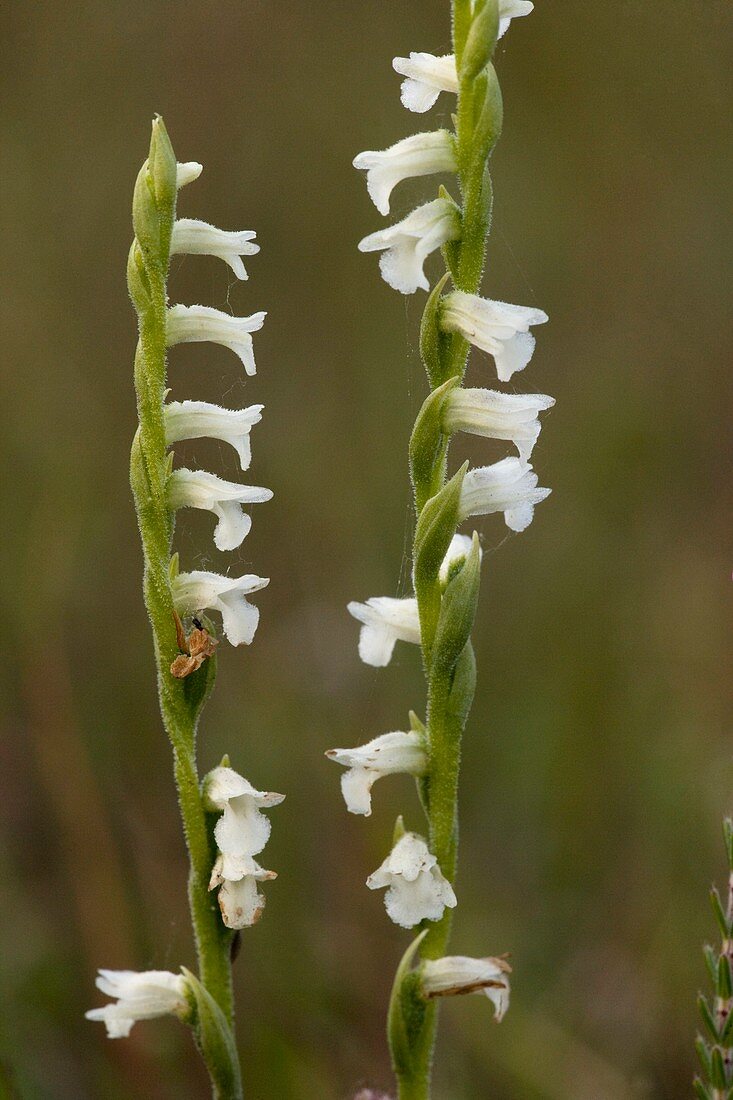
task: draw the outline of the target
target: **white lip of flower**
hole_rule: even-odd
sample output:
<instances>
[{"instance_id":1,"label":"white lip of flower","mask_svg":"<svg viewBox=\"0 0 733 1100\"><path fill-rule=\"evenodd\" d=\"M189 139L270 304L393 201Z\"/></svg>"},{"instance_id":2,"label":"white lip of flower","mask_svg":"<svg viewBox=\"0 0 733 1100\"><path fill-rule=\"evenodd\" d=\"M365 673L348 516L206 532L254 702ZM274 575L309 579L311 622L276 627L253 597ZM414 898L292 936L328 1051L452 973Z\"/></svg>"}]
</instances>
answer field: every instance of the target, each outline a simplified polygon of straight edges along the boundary
<instances>
[{"instance_id":1,"label":"white lip of flower","mask_svg":"<svg viewBox=\"0 0 733 1100\"><path fill-rule=\"evenodd\" d=\"M222 815L215 826L214 834L220 854L212 876L211 888L218 883L213 880L238 880L249 872L249 859L263 850L270 836L271 822L259 810L280 804L285 796L279 793L258 791L243 777L231 768L222 766L214 769L205 778L203 785L203 799L208 811L220 811Z\"/></svg>"},{"instance_id":2,"label":"white lip of flower","mask_svg":"<svg viewBox=\"0 0 733 1100\"><path fill-rule=\"evenodd\" d=\"M236 879L224 879L218 876L216 882L213 875L217 873L217 864L215 864L210 889L221 883L218 895L218 900L223 922L230 929L237 930L254 925L261 918L265 903L265 896L258 891L258 882L276 879L277 875L274 871L265 870L250 858L246 872Z\"/></svg>"},{"instance_id":3,"label":"white lip of flower","mask_svg":"<svg viewBox=\"0 0 733 1100\"><path fill-rule=\"evenodd\" d=\"M204 221L195 219L177 219L174 223L171 240L171 254L210 255L221 259L229 265L238 280L247 280L248 276L241 259L242 256L256 255L260 250L259 245L253 242L256 235L255 231L224 231Z\"/></svg>"},{"instance_id":4,"label":"white lip of flower","mask_svg":"<svg viewBox=\"0 0 733 1100\"><path fill-rule=\"evenodd\" d=\"M263 487L249 486L227 481L205 471L182 468L174 471L168 481L168 503L173 510L190 507L213 512L219 520L214 533L214 541L217 548L222 551L233 550L239 547L251 528L252 518L242 510L241 505L266 502L273 497L272 491Z\"/></svg>"},{"instance_id":5,"label":"white lip of flower","mask_svg":"<svg viewBox=\"0 0 733 1100\"><path fill-rule=\"evenodd\" d=\"M179 162L176 167L176 186L178 190L197 179L203 170L203 166L197 162L187 162L183 163Z\"/></svg>"},{"instance_id":6,"label":"white lip of flower","mask_svg":"<svg viewBox=\"0 0 733 1100\"><path fill-rule=\"evenodd\" d=\"M406 78L401 84L401 102L409 110L415 113L425 113L434 105L442 91L458 93L458 80L454 55L437 56L423 52L411 52L408 58L397 57L393 59L393 67L395 71Z\"/></svg>"},{"instance_id":7,"label":"white lip of flower","mask_svg":"<svg viewBox=\"0 0 733 1100\"><path fill-rule=\"evenodd\" d=\"M250 431L253 426L260 422L263 405L259 404L239 410L226 409L207 402L186 400L182 402L170 402L164 406L166 441L168 445L182 440L204 438L218 439L229 444L238 452L241 470L246 471L251 463Z\"/></svg>"},{"instance_id":8,"label":"white lip of flower","mask_svg":"<svg viewBox=\"0 0 733 1100\"><path fill-rule=\"evenodd\" d=\"M194 571L179 574L171 581L174 603L179 614L186 615L209 609L219 611L222 616L224 632L232 645L251 644L259 621L259 609L248 602L246 596L267 586L270 580L249 574L233 578L206 571Z\"/></svg>"},{"instance_id":9,"label":"white lip of flower","mask_svg":"<svg viewBox=\"0 0 733 1100\"><path fill-rule=\"evenodd\" d=\"M512 530L518 532L524 531L532 522L534 506L550 495L552 489L537 487L538 478L530 465L522 463L519 458L509 457L491 465L469 470L464 478L459 505L459 513L462 520L472 516L503 512L506 525Z\"/></svg>"},{"instance_id":10,"label":"white lip of flower","mask_svg":"<svg viewBox=\"0 0 733 1100\"><path fill-rule=\"evenodd\" d=\"M390 663L396 641L400 640L414 644L420 644L420 629L417 602L415 598L371 597L364 603L353 601L348 604L348 612L362 624L359 640L359 656L363 662L373 667L384 667Z\"/></svg>"},{"instance_id":11,"label":"white lip of flower","mask_svg":"<svg viewBox=\"0 0 733 1100\"><path fill-rule=\"evenodd\" d=\"M408 832L396 843L387 859L367 880L367 886L371 889L387 888L385 907L392 922L409 929L424 920L438 921L446 908L454 908L457 903L452 887L442 874L435 856L431 854L424 839L417 834Z\"/></svg>"},{"instance_id":12,"label":"white lip of flower","mask_svg":"<svg viewBox=\"0 0 733 1100\"><path fill-rule=\"evenodd\" d=\"M230 348L240 359L248 376L253 376L256 372L251 333L262 329L266 313L261 311L246 317L234 317L215 308L199 305L176 305L168 309L166 330L168 346L189 342L210 341Z\"/></svg>"},{"instance_id":13,"label":"white lip of flower","mask_svg":"<svg viewBox=\"0 0 733 1100\"><path fill-rule=\"evenodd\" d=\"M416 598L371 597L364 603L353 601L347 605L349 613L362 624L359 640L359 656L363 662L373 667L384 667L389 664L397 640L420 645L420 624ZM454 535L440 570L440 579L445 585L452 565L458 558L465 558L471 547L471 539L463 535Z\"/></svg>"},{"instance_id":14,"label":"white lip of flower","mask_svg":"<svg viewBox=\"0 0 733 1100\"><path fill-rule=\"evenodd\" d=\"M366 816L371 816L371 787L375 781L385 775L404 773L419 776L425 773L428 761L423 736L415 731L407 732L395 731L380 736L361 746L349 749L331 749L324 755L349 769L341 778L342 792L349 812Z\"/></svg>"},{"instance_id":15,"label":"white lip of flower","mask_svg":"<svg viewBox=\"0 0 733 1100\"><path fill-rule=\"evenodd\" d=\"M506 32L513 18L529 15L534 10L534 4L528 0L500 0L499 9L500 20L499 25L498 38L501 38Z\"/></svg>"},{"instance_id":16,"label":"white lip of flower","mask_svg":"<svg viewBox=\"0 0 733 1100\"><path fill-rule=\"evenodd\" d=\"M490 999L494 1006L494 1018L498 1023L502 1020L509 1006L510 990L509 975L512 969L504 959L490 957L481 959L459 956L452 956L423 962L420 974L423 993L428 998L474 993L484 995Z\"/></svg>"},{"instance_id":17,"label":"white lip of flower","mask_svg":"<svg viewBox=\"0 0 733 1100\"><path fill-rule=\"evenodd\" d=\"M108 1038L123 1038L128 1036L135 1022L170 1014L181 1016L189 1012L188 983L184 977L167 971L148 971L142 972L99 969L96 986L105 994L117 1000L113 1003L87 1011L84 1016L89 1020L105 1022Z\"/></svg>"},{"instance_id":18,"label":"white lip of flower","mask_svg":"<svg viewBox=\"0 0 733 1100\"><path fill-rule=\"evenodd\" d=\"M489 438L511 441L516 445L522 462L527 463L540 433L539 413L555 405L553 397L539 394L507 394L494 390L474 388L456 388L450 392L443 406L443 425L448 433L462 431Z\"/></svg>"},{"instance_id":19,"label":"white lip of flower","mask_svg":"<svg viewBox=\"0 0 733 1100\"><path fill-rule=\"evenodd\" d=\"M383 215L387 215L390 209L389 200L393 188L400 182L408 178L420 177L441 172L455 172L456 164L453 140L448 132L442 129L432 132L415 134L400 141L383 151L366 151L359 154L353 159L353 167L367 171L367 190L378 211Z\"/></svg>"},{"instance_id":20,"label":"white lip of flower","mask_svg":"<svg viewBox=\"0 0 733 1100\"><path fill-rule=\"evenodd\" d=\"M361 240L358 246L361 252L383 251L380 261L381 275L389 285L403 294L412 294L419 288L429 291L429 284L423 270L424 263L428 255L448 241L458 239L461 231L458 213L452 203L444 198L439 198L420 206L400 222L388 228L374 233Z\"/></svg>"},{"instance_id":21,"label":"white lip of flower","mask_svg":"<svg viewBox=\"0 0 733 1100\"><path fill-rule=\"evenodd\" d=\"M524 369L532 357L535 346L535 337L528 331L530 326L548 322L548 315L537 308L518 306L487 299L460 291L453 291L444 298L441 307L440 324L444 331L458 332L472 344L493 356L495 360L498 378L502 381L509 381L513 374Z\"/></svg>"}]
</instances>

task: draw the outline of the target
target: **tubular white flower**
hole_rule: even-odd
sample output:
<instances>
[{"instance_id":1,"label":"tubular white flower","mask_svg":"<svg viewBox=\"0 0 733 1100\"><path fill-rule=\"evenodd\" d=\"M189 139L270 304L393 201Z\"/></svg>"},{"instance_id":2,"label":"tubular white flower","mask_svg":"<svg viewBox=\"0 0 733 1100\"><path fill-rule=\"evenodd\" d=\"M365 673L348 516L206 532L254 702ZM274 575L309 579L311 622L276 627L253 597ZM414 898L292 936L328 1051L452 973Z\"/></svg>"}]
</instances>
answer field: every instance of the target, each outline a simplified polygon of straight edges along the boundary
<instances>
[{"instance_id":1,"label":"tubular white flower","mask_svg":"<svg viewBox=\"0 0 733 1100\"><path fill-rule=\"evenodd\" d=\"M395 71L406 78L401 84L401 102L409 110L416 113L425 113L434 105L442 91L458 93L458 80L454 55L437 56L423 52L411 52L408 58L397 57L393 59L393 67Z\"/></svg>"},{"instance_id":2,"label":"tubular white flower","mask_svg":"<svg viewBox=\"0 0 733 1100\"><path fill-rule=\"evenodd\" d=\"M456 388L450 392L443 405L443 426L448 434L461 431L489 438L512 441L516 446L521 461L526 463L529 459L540 432L539 413L555 405L553 397L539 394L515 395L487 389L471 388Z\"/></svg>"},{"instance_id":3,"label":"tubular white flower","mask_svg":"<svg viewBox=\"0 0 733 1100\"><path fill-rule=\"evenodd\" d=\"M286 796L273 792L262 792L257 790L243 777L229 767L217 767L208 774L203 781L203 799L208 811L222 811L214 832L220 856L212 876L211 888L218 883L213 880L238 880L248 872L250 858L263 850L270 836L271 822L259 810L280 804Z\"/></svg>"},{"instance_id":4,"label":"tubular white flower","mask_svg":"<svg viewBox=\"0 0 733 1100\"><path fill-rule=\"evenodd\" d=\"M241 259L242 256L256 255L260 250L259 245L253 242L257 234L253 231L225 231L215 227L204 221L195 219L177 219L173 227L170 254L210 255L221 259L230 266L235 276L241 280L247 280L248 276Z\"/></svg>"},{"instance_id":5,"label":"tubular white flower","mask_svg":"<svg viewBox=\"0 0 733 1100\"><path fill-rule=\"evenodd\" d=\"M357 155L353 161L353 167L367 171L367 190L378 211L385 216L390 212L389 198L394 187L400 182L408 178L428 175L441 172L452 172L456 170L454 143L448 131L442 129L432 132L415 134L399 141L384 151L366 151Z\"/></svg>"},{"instance_id":6,"label":"tubular white flower","mask_svg":"<svg viewBox=\"0 0 733 1100\"><path fill-rule=\"evenodd\" d=\"M531 524L535 505L547 497L552 489L537 487L538 478L531 466L523 463L517 457L509 457L491 465L469 470L464 478L459 505L459 513L462 520L472 516L503 512L506 525L513 531L521 532Z\"/></svg>"},{"instance_id":7,"label":"tubular white flower","mask_svg":"<svg viewBox=\"0 0 733 1100\"><path fill-rule=\"evenodd\" d=\"M178 190L197 179L203 170L203 166L197 162L188 162L182 163L177 163L176 180L176 186Z\"/></svg>"},{"instance_id":8,"label":"tubular white flower","mask_svg":"<svg viewBox=\"0 0 733 1100\"><path fill-rule=\"evenodd\" d=\"M534 5L530 0L500 0L499 9L500 18L499 27L498 38L501 38L506 32L509 27L511 20L515 18L528 15L533 11Z\"/></svg>"},{"instance_id":9,"label":"tubular white flower","mask_svg":"<svg viewBox=\"0 0 733 1100\"><path fill-rule=\"evenodd\" d=\"M261 311L247 317L234 317L215 308L199 305L176 305L167 310L167 342L170 347L181 343L209 341L230 348L240 359L248 376L253 376L256 371L251 333L262 329L266 313Z\"/></svg>"},{"instance_id":10,"label":"tubular white flower","mask_svg":"<svg viewBox=\"0 0 733 1100\"><path fill-rule=\"evenodd\" d=\"M269 585L269 579L247 574L236 579L205 571L193 571L179 574L172 580L173 599L177 611L183 616L209 609L219 611L222 616L224 632L232 645L251 644L259 621L259 609L249 603L246 596Z\"/></svg>"},{"instance_id":11,"label":"tubular white flower","mask_svg":"<svg viewBox=\"0 0 733 1100\"><path fill-rule=\"evenodd\" d=\"M259 404L239 410L226 409L207 402L186 400L182 402L170 402L164 406L166 444L188 439L209 438L220 440L231 445L237 452L242 470L246 472L251 462L250 430L253 426L260 422L263 405Z\"/></svg>"},{"instance_id":12,"label":"tubular white flower","mask_svg":"<svg viewBox=\"0 0 733 1100\"><path fill-rule=\"evenodd\" d=\"M403 773L419 776L425 773L427 761L423 735L415 731L407 732L395 731L380 736L361 746L349 749L331 749L324 755L349 769L341 778L342 792L349 812L366 816L371 815L371 787L375 781L385 775Z\"/></svg>"},{"instance_id":13,"label":"tubular white flower","mask_svg":"<svg viewBox=\"0 0 733 1100\"><path fill-rule=\"evenodd\" d=\"M261 917L265 904L265 896L259 892L258 883L262 881L270 881L277 877L276 872L263 869L251 858L248 862L247 871L237 879L218 879L221 884L218 895L218 900L223 922L230 929L237 930L254 925ZM218 884L212 877L213 886ZM216 873L217 864L214 869Z\"/></svg>"},{"instance_id":14,"label":"tubular white flower","mask_svg":"<svg viewBox=\"0 0 733 1100\"><path fill-rule=\"evenodd\" d=\"M530 326L548 322L547 314L536 308L511 305L503 302L486 299L459 291L453 291L444 298L441 307L441 327L447 332L458 332L473 345L492 355L495 360L498 378L502 381L508 381L514 373L525 368L531 359L535 346L535 338L529 331Z\"/></svg>"},{"instance_id":15,"label":"tubular white flower","mask_svg":"<svg viewBox=\"0 0 733 1100\"><path fill-rule=\"evenodd\" d=\"M96 985L104 994L116 999L116 1003L110 1003L103 1007L90 1010L85 1013L86 1019L105 1022L108 1038L126 1038L135 1022L170 1014L182 1016L189 1012L188 983L184 977L167 971L150 971L142 972L99 969Z\"/></svg>"},{"instance_id":16,"label":"tubular white flower","mask_svg":"<svg viewBox=\"0 0 733 1100\"><path fill-rule=\"evenodd\" d=\"M420 629L417 602L415 598L371 597L365 604L353 601L348 604L348 612L362 624L359 641L359 656L363 662L373 667L384 667L390 663L395 644L398 640L420 645Z\"/></svg>"},{"instance_id":17,"label":"tubular white flower","mask_svg":"<svg viewBox=\"0 0 733 1100\"><path fill-rule=\"evenodd\" d=\"M436 857L431 854L424 839L417 834L408 832L396 843L387 859L367 880L367 886L371 889L387 888L385 899L386 910L393 922L405 928L412 928L423 920L438 921L446 908L454 908L457 903L453 889L438 867Z\"/></svg>"},{"instance_id":18,"label":"tubular white flower","mask_svg":"<svg viewBox=\"0 0 733 1100\"><path fill-rule=\"evenodd\" d=\"M450 956L435 960L428 960L423 963L420 974L423 993L428 998L475 993L487 996L494 1005L494 1018L498 1023L502 1020L509 1006L510 992L509 975L512 969L504 959L490 957L479 959L461 956Z\"/></svg>"},{"instance_id":19,"label":"tubular white flower","mask_svg":"<svg viewBox=\"0 0 733 1100\"><path fill-rule=\"evenodd\" d=\"M214 541L217 548L223 551L235 549L239 547L251 528L251 517L242 510L241 505L266 502L273 497L272 491L263 487L249 486L227 481L205 471L182 468L174 471L168 480L168 498L170 507L175 510L188 507L211 511L216 515L219 521L214 531Z\"/></svg>"},{"instance_id":20,"label":"tubular white flower","mask_svg":"<svg viewBox=\"0 0 733 1100\"><path fill-rule=\"evenodd\" d=\"M383 251L380 261L381 275L390 286L404 294L414 293L418 288L429 291L429 284L423 270L424 263L428 255L448 241L457 239L461 232L459 215L455 207L448 199L440 198L420 206L399 223L386 229L374 233L361 240L358 247L361 252Z\"/></svg>"}]
</instances>

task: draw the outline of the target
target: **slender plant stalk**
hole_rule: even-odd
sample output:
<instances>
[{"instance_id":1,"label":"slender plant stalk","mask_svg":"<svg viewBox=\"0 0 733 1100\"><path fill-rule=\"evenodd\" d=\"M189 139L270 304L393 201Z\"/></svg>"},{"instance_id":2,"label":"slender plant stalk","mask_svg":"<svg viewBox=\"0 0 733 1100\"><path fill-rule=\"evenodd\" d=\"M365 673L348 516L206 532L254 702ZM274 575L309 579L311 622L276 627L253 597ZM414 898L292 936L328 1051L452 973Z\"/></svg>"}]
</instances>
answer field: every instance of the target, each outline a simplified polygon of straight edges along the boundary
<instances>
[{"instance_id":1,"label":"slender plant stalk","mask_svg":"<svg viewBox=\"0 0 733 1100\"><path fill-rule=\"evenodd\" d=\"M175 782L190 862L189 900L201 982L231 1027L234 1017L230 957L232 933L223 926L214 897L209 891L209 880L215 853L201 795L196 760L196 733L198 718L216 677L213 656L187 679L174 679L169 668L179 652L171 584L171 561L174 514L168 504L166 488L170 470L163 415L166 380L166 287L177 192L175 156L161 118L155 119L149 157L136 182L133 210L135 237L128 261L128 286L139 319L139 340L135 357L135 383L139 421L131 456L131 481L144 554L144 596L154 638L160 707L164 725L173 749Z\"/></svg>"},{"instance_id":2,"label":"slender plant stalk","mask_svg":"<svg viewBox=\"0 0 733 1100\"><path fill-rule=\"evenodd\" d=\"M469 636L478 596L478 557L461 572L462 591L451 601L442 595L438 575L440 562L457 523L457 506L465 468L447 481L448 436L433 431L433 416L447 390L464 379L469 346L462 336L438 332L439 298L449 276L457 289L474 295L479 290L484 266L493 192L486 162L501 130L502 106L498 82L490 59L498 30L497 0L479 0L473 7L468 0L452 0L453 44L459 78L455 139L461 199L461 237L443 248L448 272L430 295L423 318L421 348L431 390L417 421L411 445L411 469L417 520L413 557L427 695L427 731L430 764L428 773L421 781L421 792L429 823L430 847L448 881L455 881L458 843L458 790L462 736L472 703L475 685L475 660ZM424 1000L415 971L401 975L393 993L392 1020L399 1016L399 1027L390 1027L390 1040L401 1100L426 1100L429 1096L433 1050L437 1025L437 1002ZM437 959L446 954L453 911L446 909L440 922L427 923L418 949L423 959Z\"/></svg>"},{"instance_id":3,"label":"slender plant stalk","mask_svg":"<svg viewBox=\"0 0 733 1100\"><path fill-rule=\"evenodd\" d=\"M698 1036L696 1047L705 1079L696 1078L694 1084L697 1096L703 1100L730 1100L733 1095L733 821L726 818L722 826L728 866L728 886L725 906L716 888L711 891L711 902L722 940L720 951L716 951L709 945L705 950L705 957L714 991L712 1004L701 994L698 1002L705 1034Z\"/></svg>"}]
</instances>

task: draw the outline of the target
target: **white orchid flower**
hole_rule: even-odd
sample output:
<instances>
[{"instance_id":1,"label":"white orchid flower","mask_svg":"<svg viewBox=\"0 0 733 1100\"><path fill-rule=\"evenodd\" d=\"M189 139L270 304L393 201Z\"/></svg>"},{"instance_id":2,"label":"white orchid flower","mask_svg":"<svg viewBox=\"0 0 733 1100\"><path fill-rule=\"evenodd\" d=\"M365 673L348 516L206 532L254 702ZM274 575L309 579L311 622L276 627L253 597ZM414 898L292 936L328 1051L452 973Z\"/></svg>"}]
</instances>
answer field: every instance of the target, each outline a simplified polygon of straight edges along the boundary
<instances>
[{"instance_id":1,"label":"white orchid flower","mask_svg":"<svg viewBox=\"0 0 733 1100\"><path fill-rule=\"evenodd\" d=\"M100 1008L90 1010L85 1013L86 1019L105 1022L108 1038L123 1038L128 1036L135 1022L170 1014L181 1017L188 1014L190 1007L188 997L189 989L187 981L182 975L164 971L148 971L142 972L99 969L96 985L104 994L116 999L116 1003L110 1003Z\"/></svg>"},{"instance_id":2,"label":"white orchid flower","mask_svg":"<svg viewBox=\"0 0 733 1100\"><path fill-rule=\"evenodd\" d=\"M380 867L367 880L367 886L371 889L387 888L385 899L386 910L393 922L405 928L412 928L423 920L440 921L445 908L454 908L457 903L452 887L442 874L435 856L431 854L424 839L417 834L408 832L395 844L390 854Z\"/></svg>"},{"instance_id":3,"label":"white orchid flower","mask_svg":"<svg viewBox=\"0 0 733 1100\"><path fill-rule=\"evenodd\" d=\"M406 732L395 731L380 736L361 746L349 749L333 749L326 752L326 756L349 769L341 777L342 792L349 812L366 816L371 815L371 788L375 781L385 775L403 773L419 776L425 773L427 765L424 737L416 731Z\"/></svg>"},{"instance_id":4,"label":"white orchid flower","mask_svg":"<svg viewBox=\"0 0 733 1100\"><path fill-rule=\"evenodd\" d=\"M199 305L176 305L168 309L166 330L168 347L182 343L209 341L230 348L240 359L248 376L253 376L256 371L251 333L262 329L266 313L261 311L246 317L234 317L215 308Z\"/></svg>"},{"instance_id":5,"label":"white orchid flower","mask_svg":"<svg viewBox=\"0 0 733 1100\"><path fill-rule=\"evenodd\" d=\"M190 507L213 512L219 520L214 533L214 542L218 549L225 551L239 547L251 528L251 517L242 510L242 505L265 502L273 497L272 491L263 487L249 486L227 481L205 471L182 468L173 471L168 481L168 502L173 510Z\"/></svg>"},{"instance_id":6,"label":"white orchid flower","mask_svg":"<svg viewBox=\"0 0 733 1100\"><path fill-rule=\"evenodd\" d=\"M235 579L208 571L193 571L179 574L172 580L172 589L175 608L183 616L197 613L205 609L215 610L221 612L224 632L232 645L251 644L259 621L259 609L248 602L246 596L269 585L269 579L247 574Z\"/></svg>"},{"instance_id":7,"label":"white orchid flower","mask_svg":"<svg viewBox=\"0 0 733 1100\"><path fill-rule=\"evenodd\" d=\"M188 400L181 402L170 402L164 406L166 441L168 445L181 440L207 438L220 440L232 446L238 453L241 470L246 471L251 463L250 431L253 426L260 422L263 405L259 404L242 409L228 409L203 401Z\"/></svg>"},{"instance_id":8,"label":"white orchid flower","mask_svg":"<svg viewBox=\"0 0 733 1100\"><path fill-rule=\"evenodd\" d=\"M212 877L212 888L220 883L218 900L223 922L230 929L237 930L254 925L261 917L265 904L265 898L258 888L258 882L271 881L277 877L276 872L261 868L254 859L249 859L246 871L237 879L223 879L217 876L217 859ZM213 881L216 874L218 881Z\"/></svg>"},{"instance_id":9,"label":"white orchid flower","mask_svg":"<svg viewBox=\"0 0 733 1100\"><path fill-rule=\"evenodd\" d=\"M365 604L353 601L348 604L348 612L362 624L359 641L359 656L363 662L373 667L385 667L390 662L397 640L420 645L420 628L417 601L414 597L401 599L388 597L371 597Z\"/></svg>"},{"instance_id":10,"label":"white orchid flower","mask_svg":"<svg viewBox=\"0 0 733 1100\"><path fill-rule=\"evenodd\" d=\"M399 74L405 77L401 86L401 101L406 108L415 113L425 113L435 104L441 92L458 93L458 79L454 54L438 56L423 52L411 52L408 58L397 57L393 59L393 68Z\"/></svg>"},{"instance_id":11,"label":"white orchid flower","mask_svg":"<svg viewBox=\"0 0 733 1100\"><path fill-rule=\"evenodd\" d=\"M380 266L382 277L390 286L404 294L414 293L418 288L429 291L429 284L423 270L424 262L429 255L448 241L458 239L461 230L459 214L454 205L446 198L439 198L419 207L396 225L374 233L361 240L358 246L361 252L382 251Z\"/></svg>"},{"instance_id":12,"label":"white orchid flower","mask_svg":"<svg viewBox=\"0 0 733 1100\"><path fill-rule=\"evenodd\" d=\"M533 11L534 5L530 0L500 0L499 9L500 20L499 25L498 38L502 37L508 29L512 19L528 15Z\"/></svg>"},{"instance_id":13,"label":"white orchid flower","mask_svg":"<svg viewBox=\"0 0 733 1100\"><path fill-rule=\"evenodd\" d=\"M385 216L390 211L389 199L393 188L402 180L443 172L454 172L456 168L454 141L446 129L432 132L415 134L400 141L383 151L368 151L357 154L352 165L367 172L367 190L378 211Z\"/></svg>"},{"instance_id":14,"label":"white orchid flower","mask_svg":"<svg viewBox=\"0 0 733 1100\"><path fill-rule=\"evenodd\" d=\"M530 326L548 322L548 316L542 310L486 299L459 291L453 291L444 298L441 305L440 324L444 331L459 332L469 343L494 356L498 378L502 381L509 381L513 374L524 369L532 357L536 342L534 336L528 331Z\"/></svg>"},{"instance_id":15,"label":"white orchid flower","mask_svg":"<svg viewBox=\"0 0 733 1100\"><path fill-rule=\"evenodd\" d=\"M443 426L448 434L461 431L488 438L508 440L515 444L522 462L527 463L540 432L539 414L556 404L552 397L539 394L509 394L487 389L459 387L451 390L443 405Z\"/></svg>"},{"instance_id":16,"label":"white orchid flower","mask_svg":"<svg viewBox=\"0 0 733 1100\"><path fill-rule=\"evenodd\" d=\"M225 231L211 225L205 221L185 218L175 220L173 227L170 250L171 255L179 254L208 255L222 259L228 265L239 280L247 280L248 276L243 264L241 257L255 255L260 251L259 245L253 242L257 232L251 231Z\"/></svg>"},{"instance_id":17,"label":"white orchid flower","mask_svg":"<svg viewBox=\"0 0 733 1100\"><path fill-rule=\"evenodd\" d=\"M531 466L514 457L509 457L491 465L470 470L466 474L463 482L459 506L459 513L462 520L472 516L503 512L506 525L512 530L518 532L524 531L532 521L535 505L550 495L552 489L537 487L538 478Z\"/></svg>"},{"instance_id":18,"label":"white orchid flower","mask_svg":"<svg viewBox=\"0 0 733 1100\"><path fill-rule=\"evenodd\" d=\"M270 835L271 823L260 810L280 804L286 796L273 792L257 791L246 779L230 767L220 766L208 773L203 782L203 796L206 809L210 812L220 811L221 815L215 827L214 833L221 859L217 872L220 881L227 879L237 880L247 873L247 859L262 852Z\"/></svg>"},{"instance_id":19,"label":"white orchid flower","mask_svg":"<svg viewBox=\"0 0 733 1100\"><path fill-rule=\"evenodd\" d=\"M188 162L182 163L177 163L176 184L178 190L197 179L203 170L203 166L199 163L195 162Z\"/></svg>"},{"instance_id":20,"label":"white orchid flower","mask_svg":"<svg viewBox=\"0 0 733 1100\"><path fill-rule=\"evenodd\" d=\"M491 957L479 959L461 956L450 956L434 960L427 960L422 965L420 973L423 993L428 998L474 993L484 995L490 999L494 1006L494 1018L498 1023L502 1020L509 1006L510 992L509 975L512 969L504 959Z\"/></svg>"}]
</instances>

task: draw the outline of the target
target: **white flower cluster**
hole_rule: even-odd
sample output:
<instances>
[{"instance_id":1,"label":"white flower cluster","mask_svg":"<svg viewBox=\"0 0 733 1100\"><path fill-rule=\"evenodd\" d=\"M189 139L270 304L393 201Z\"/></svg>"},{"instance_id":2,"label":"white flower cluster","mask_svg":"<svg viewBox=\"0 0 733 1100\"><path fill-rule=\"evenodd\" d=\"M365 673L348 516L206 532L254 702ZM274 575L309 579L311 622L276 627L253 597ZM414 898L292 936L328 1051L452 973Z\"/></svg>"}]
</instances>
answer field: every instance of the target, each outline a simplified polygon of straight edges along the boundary
<instances>
[{"instance_id":1,"label":"white flower cluster","mask_svg":"<svg viewBox=\"0 0 733 1100\"><path fill-rule=\"evenodd\" d=\"M244 506L270 500L273 494L269 489L227 481L207 471L181 468L172 472L168 484L168 504L174 510L188 507L210 511L218 518L213 539L218 550L237 550L251 528L251 519ZM251 574L233 578L211 572L193 571L176 575L171 582L176 609L183 617L209 609L221 612L224 632L232 645L251 644L260 614L246 597L269 584L268 580ZM251 460L250 431L261 419L262 404L242 409L229 409L201 401L172 401L163 406L167 444L205 437L223 441L236 449L242 471L247 471ZM252 333L262 328L266 314L260 311L242 319L205 305L174 305L167 310L166 330L168 347L187 342L211 341L227 347L238 356L248 377L256 374ZM174 221L170 254L204 254L221 258L241 281L248 278L241 258L259 252L253 231L228 232L201 221L187 218ZM202 170L198 163L178 164L177 183L179 188L196 179Z\"/></svg>"},{"instance_id":2,"label":"white flower cluster","mask_svg":"<svg viewBox=\"0 0 733 1100\"><path fill-rule=\"evenodd\" d=\"M212 870L209 889L219 888L218 899L223 921L227 928L238 930L255 924L263 912L265 898L258 890L258 883L276 878L276 872L262 869L253 857L263 850L269 838L271 827L270 821L261 813L261 808L270 808L282 802L285 796L277 793L256 791L247 780L228 766L221 766L212 770L205 778L203 784L204 805L207 811L221 814L214 830L218 854Z\"/></svg>"}]
</instances>

